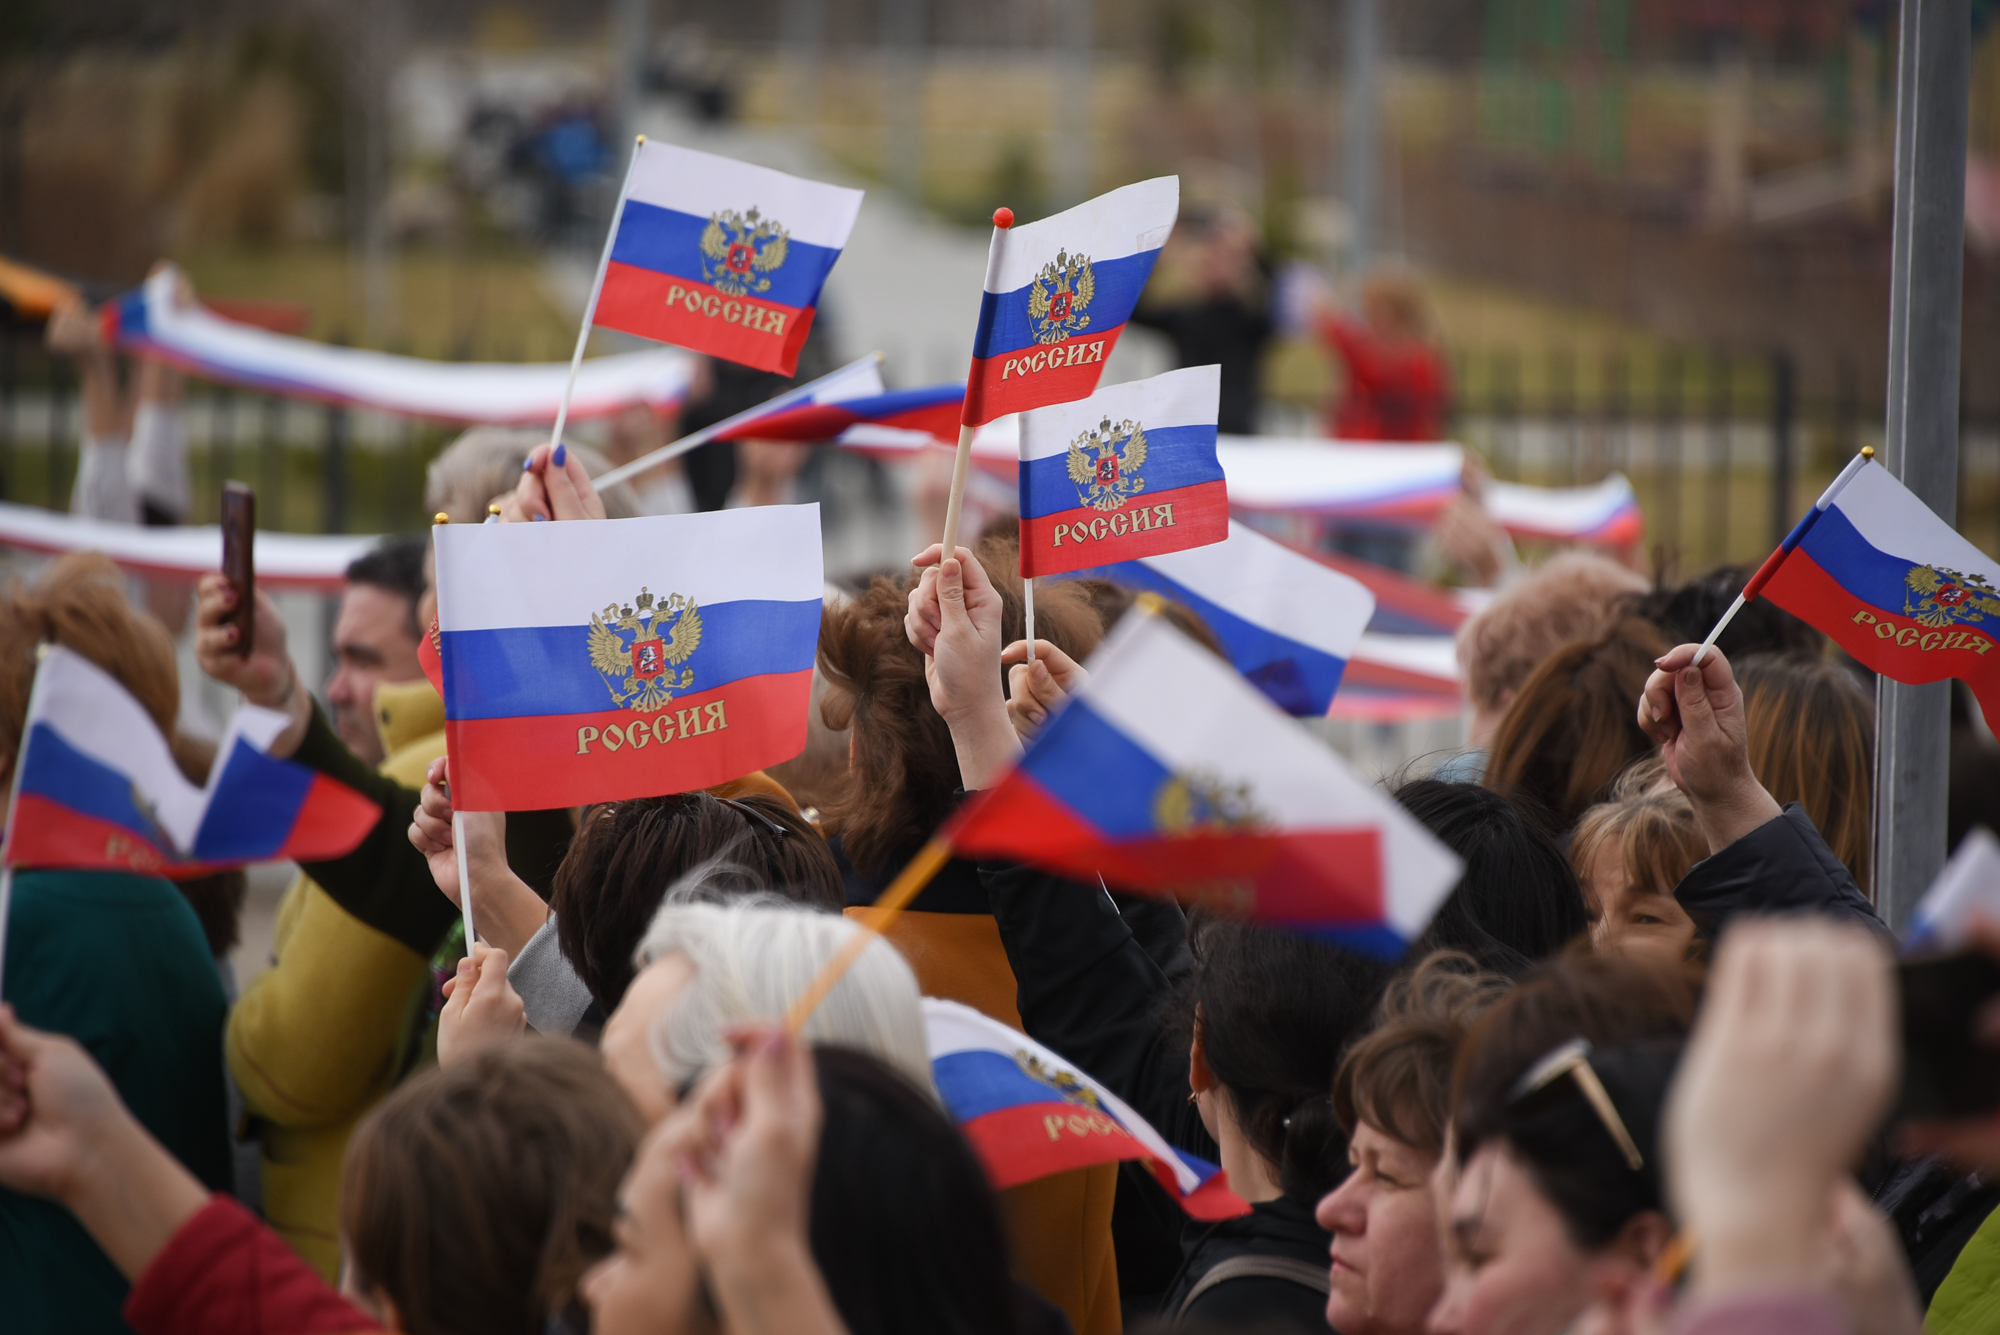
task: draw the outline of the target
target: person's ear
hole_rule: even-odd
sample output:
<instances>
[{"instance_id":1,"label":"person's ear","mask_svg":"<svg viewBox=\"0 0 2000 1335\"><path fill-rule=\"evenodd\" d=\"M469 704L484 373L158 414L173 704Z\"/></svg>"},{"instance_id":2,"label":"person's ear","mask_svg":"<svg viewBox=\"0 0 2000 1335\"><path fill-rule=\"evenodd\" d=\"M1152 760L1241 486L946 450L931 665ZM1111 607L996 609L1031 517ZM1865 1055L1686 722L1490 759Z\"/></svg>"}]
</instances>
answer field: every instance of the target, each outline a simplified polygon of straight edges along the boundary
<instances>
[{"instance_id":1,"label":"person's ear","mask_svg":"<svg viewBox=\"0 0 2000 1335\"><path fill-rule=\"evenodd\" d=\"M1625 1307L1638 1288L1646 1284L1656 1263L1671 1241L1675 1230L1667 1217L1658 1210L1644 1210L1630 1218L1613 1241L1599 1252L1592 1270L1592 1283L1597 1295L1615 1309Z\"/></svg>"}]
</instances>

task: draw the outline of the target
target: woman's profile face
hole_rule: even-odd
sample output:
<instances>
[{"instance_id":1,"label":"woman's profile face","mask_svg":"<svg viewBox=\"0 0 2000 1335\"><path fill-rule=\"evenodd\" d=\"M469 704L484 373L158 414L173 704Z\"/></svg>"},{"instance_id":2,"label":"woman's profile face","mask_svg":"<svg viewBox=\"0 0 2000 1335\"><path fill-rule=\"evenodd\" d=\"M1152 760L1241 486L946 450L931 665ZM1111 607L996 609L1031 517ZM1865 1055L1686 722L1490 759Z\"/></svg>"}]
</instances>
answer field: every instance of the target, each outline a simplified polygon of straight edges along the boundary
<instances>
[{"instance_id":1,"label":"woman's profile face","mask_svg":"<svg viewBox=\"0 0 2000 1335\"><path fill-rule=\"evenodd\" d=\"M1445 1273L1443 1291L1428 1319L1431 1335L1559 1335L1589 1306L1594 1296L1590 1255L1573 1243L1561 1214L1536 1187L1525 1166L1501 1142L1483 1145L1458 1173L1444 1216Z\"/></svg>"},{"instance_id":2,"label":"woman's profile face","mask_svg":"<svg viewBox=\"0 0 2000 1335\"><path fill-rule=\"evenodd\" d=\"M1632 882L1627 873L1622 849L1616 840L1607 839L1597 850L1582 884L1591 919L1590 934L1593 947L1600 952L1612 951L1653 955L1674 963L1685 959L1696 934L1695 924L1670 891L1662 892Z\"/></svg>"},{"instance_id":3,"label":"woman's profile face","mask_svg":"<svg viewBox=\"0 0 2000 1335\"><path fill-rule=\"evenodd\" d=\"M1354 1168L1341 1186L1320 1201L1314 1217L1332 1235L1328 1324L1343 1335L1416 1335L1438 1296L1442 1282L1436 1195L1432 1175L1439 1156L1397 1141L1363 1120L1358 1123L1348 1149Z\"/></svg>"},{"instance_id":4,"label":"woman's profile face","mask_svg":"<svg viewBox=\"0 0 2000 1335\"><path fill-rule=\"evenodd\" d=\"M587 1271L578 1289L590 1312L593 1335L703 1335L714 1327L704 1314L699 1269L679 1210L679 1183L664 1139L657 1128L645 1140L621 1188L612 1254Z\"/></svg>"}]
</instances>

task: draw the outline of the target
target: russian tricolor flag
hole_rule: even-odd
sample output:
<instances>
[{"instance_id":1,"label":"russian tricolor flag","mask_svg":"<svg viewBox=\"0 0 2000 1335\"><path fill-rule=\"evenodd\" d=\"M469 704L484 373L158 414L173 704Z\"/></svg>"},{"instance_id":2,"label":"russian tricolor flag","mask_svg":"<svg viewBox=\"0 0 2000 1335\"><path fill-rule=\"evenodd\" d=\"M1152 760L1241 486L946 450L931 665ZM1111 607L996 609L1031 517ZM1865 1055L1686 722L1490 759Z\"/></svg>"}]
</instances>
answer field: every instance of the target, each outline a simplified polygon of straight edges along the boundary
<instances>
[{"instance_id":1,"label":"russian tricolor flag","mask_svg":"<svg viewBox=\"0 0 2000 1335\"><path fill-rule=\"evenodd\" d=\"M349 853L378 822L381 810L363 795L304 766L265 754L270 742L290 723L286 715L248 705L240 706L221 742L205 788L189 783L174 761L168 743L144 708L111 675L80 654L53 644L44 650L31 694L6 849L9 866L117 870L172 876L202 875L228 866L275 859L322 860Z\"/></svg>"},{"instance_id":2,"label":"russian tricolor flag","mask_svg":"<svg viewBox=\"0 0 2000 1335\"><path fill-rule=\"evenodd\" d=\"M1137 303L1178 214L1178 177L1162 177L1125 186L1038 222L994 230L962 417L963 425L977 426L1005 414L1086 397L1096 388L1104 364Z\"/></svg>"},{"instance_id":3,"label":"russian tricolor flag","mask_svg":"<svg viewBox=\"0 0 2000 1335\"><path fill-rule=\"evenodd\" d=\"M1232 520L1224 542L1191 550L1072 572L1078 577L1096 577L1159 593L1199 614L1221 642L1238 671L1287 714L1308 717L1325 716L1340 685L1346 665L1374 613L1377 599L1364 584L1290 549Z\"/></svg>"},{"instance_id":4,"label":"russian tricolor flag","mask_svg":"<svg viewBox=\"0 0 2000 1335\"><path fill-rule=\"evenodd\" d=\"M757 368L791 375L814 318L819 292L855 223L863 193L692 150L646 140L636 148L593 319L596 325L678 345Z\"/></svg>"},{"instance_id":5,"label":"russian tricolor flag","mask_svg":"<svg viewBox=\"0 0 2000 1335\"><path fill-rule=\"evenodd\" d=\"M1082 879L1167 892L1270 924L1309 930L1360 948L1395 956L1421 931L1460 875L1460 861L1390 799L1352 774L1333 752L1281 713L1235 671L1155 615L1127 615L1088 662L1088 681L1034 738L1018 766L967 805L940 834L959 855L1019 860Z\"/></svg>"},{"instance_id":6,"label":"russian tricolor flag","mask_svg":"<svg viewBox=\"0 0 2000 1335\"><path fill-rule=\"evenodd\" d=\"M1969 682L1989 720L2000 716L2000 566L1960 535L1878 463L1860 456L1850 463L1747 584L1741 597L1747 602L1761 594L1826 633L1860 663L1899 682L1924 683L1959 677Z\"/></svg>"},{"instance_id":7,"label":"russian tricolor flag","mask_svg":"<svg viewBox=\"0 0 2000 1335\"><path fill-rule=\"evenodd\" d=\"M896 391L880 391L865 396L832 398L785 408L718 434L717 439L761 439L809 442L826 441L867 446L871 436L855 428L873 428L879 431L916 433L946 441L955 437L965 389L956 383Z\"/></svg>"},{"instance_id":8,"label":"russian tricolor flag","mask_svg":"<svg viewBox=\"0 0 2000 1335\"><path fill-rule=\"evenodd\" d=\"M1231 1190L1220 1167L1173 1148L1151 1125L1097 1081L1036 1041L960 1003L926 997L923 1002L934 1079L944 1102L979 1157L994 1188L1002 1190L1060 1172L1110 1162L1140 1159L1189 1215L1209 1222L1248 1214L1251 1207Z\"/></svg>"},{"instance_id":9,"label":"russian tricolor flag","mask_svg":"<svg viewBox=\"0 0 2000 1335\"><path fill-rule=\"evenodd\" d=\"M1030 411L1021 417L1019 489L1021 573L1025 579L1221 542L1228 534L1228 496L1223 471L1216 457L1219 366L1203 366L1109 387L1085 399Z\"/></svg>"},{"instance_id":10,"label":"russian tricolor flag","mask_svg":"<svg viewBox=\"0 0 2000 1335\"><path fill-rule=\"evenodd\" d=\"M802 752L823 593L822 545L816 504L576 523L448 525L435 528L440 650L454 803L460 811L542 809L708 788Z\"/></svg>"}]
</instances>

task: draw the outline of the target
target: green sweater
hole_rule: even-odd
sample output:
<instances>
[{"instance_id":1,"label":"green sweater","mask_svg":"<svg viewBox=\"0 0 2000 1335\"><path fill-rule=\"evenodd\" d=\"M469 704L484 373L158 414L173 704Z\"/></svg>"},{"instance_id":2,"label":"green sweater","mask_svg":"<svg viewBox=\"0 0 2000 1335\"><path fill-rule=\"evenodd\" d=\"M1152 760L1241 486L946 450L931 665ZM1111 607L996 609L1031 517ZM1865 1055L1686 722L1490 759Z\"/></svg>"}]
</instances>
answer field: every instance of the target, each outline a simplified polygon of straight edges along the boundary
<instances>
[{"instance_id":1,"label":"green sweater","mask_svg":"<svg viewBox=\"0 0 2000 1335\"><path fill-rule=\"evenodd\" d=\"M118 872L18 871L14 877L5 948L4 995L24 1024L74 1037L105 1070L127 1106L158 1140L213 1190L230 1188L231 1167L221 1043L227 1001L195 912L170 881ZM48 1202L0 1191L0 1293L9 1335L126 1331L119 1314L128 1285L67 1210Z\"/></svg>"}]
</instances>

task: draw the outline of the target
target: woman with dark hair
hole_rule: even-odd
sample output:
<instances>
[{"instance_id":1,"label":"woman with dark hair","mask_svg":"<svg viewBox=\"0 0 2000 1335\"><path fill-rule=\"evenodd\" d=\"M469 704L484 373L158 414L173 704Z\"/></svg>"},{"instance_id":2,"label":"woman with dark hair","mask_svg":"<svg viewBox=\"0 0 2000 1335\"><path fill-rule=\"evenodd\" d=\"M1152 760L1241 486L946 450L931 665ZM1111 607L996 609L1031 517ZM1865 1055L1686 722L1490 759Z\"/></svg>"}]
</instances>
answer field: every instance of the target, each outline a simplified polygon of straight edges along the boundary
<instances>
[{"instance_id":1,"label":"woman with dark hair","mask_svg":"<svg viewBox=\"0 0 2000 1335\"><path fill-rule=\"evenodd\" d=\"M1589 919L1576 875L1554 840L1507 798L1478 784L1422 780L1408 781L1395 791L1396 800L1464 861L1465 872L1408 955L1415 960L1441 948L1466 952L1483 968L1514 977L1588 930Z\"/></svg>"},{"instance_id":2,"label":"woman with dark hair","mask_svg":"<svg viewBox=\"0 0 2000 1335\"><path fill-rule=\"evenodd\" d=\"M1602 799L1619 773L1653 745L1634 720L1633 708L1666 645L1652 624L1628 616L1594 639L1573 642L1553 651L1529 677L1506 710L1495 733L1483 781L1485 786L1518 801L1553 837L1562 838L1590 804Z\"/></svg>"},{"instance_id":3,"label":"woman with dark hair","mask_svg":"<svg viewBox=\"0 0 2000 1335\"><path fill-rule=\"evenodd\" d=\"M1341 1176L1345 1147L1327 1095L1342 1048L1362 1026L1390 972L1386 964L1336 947L1235 922L1197 918L1189 933L1193 969L1179 994L1101 886L1077 884L1018 865L986 862L978 868L1016 979L1020 1018L1028 1033L1090 1072L1187 1153L1221 1161L1233 1190L1253 1204L1250 1215L1216 1224L1182 1226L1183 1264L1167 1285L1158 1308L1168 1319L1324 1330L1326 1234L1312 1220L1313 1205ZM1000 593L966 549L944 563L936 547L917 558L926 575L909 598L908 633L931 660L931 701L950 728L963 787L974 791L997 779L1021 749L999 685L1002 623ZM1163 1004L1178 1012L1179 1026L1164 1032L1155 1018Z\"/></svg>"}]
</instances>

